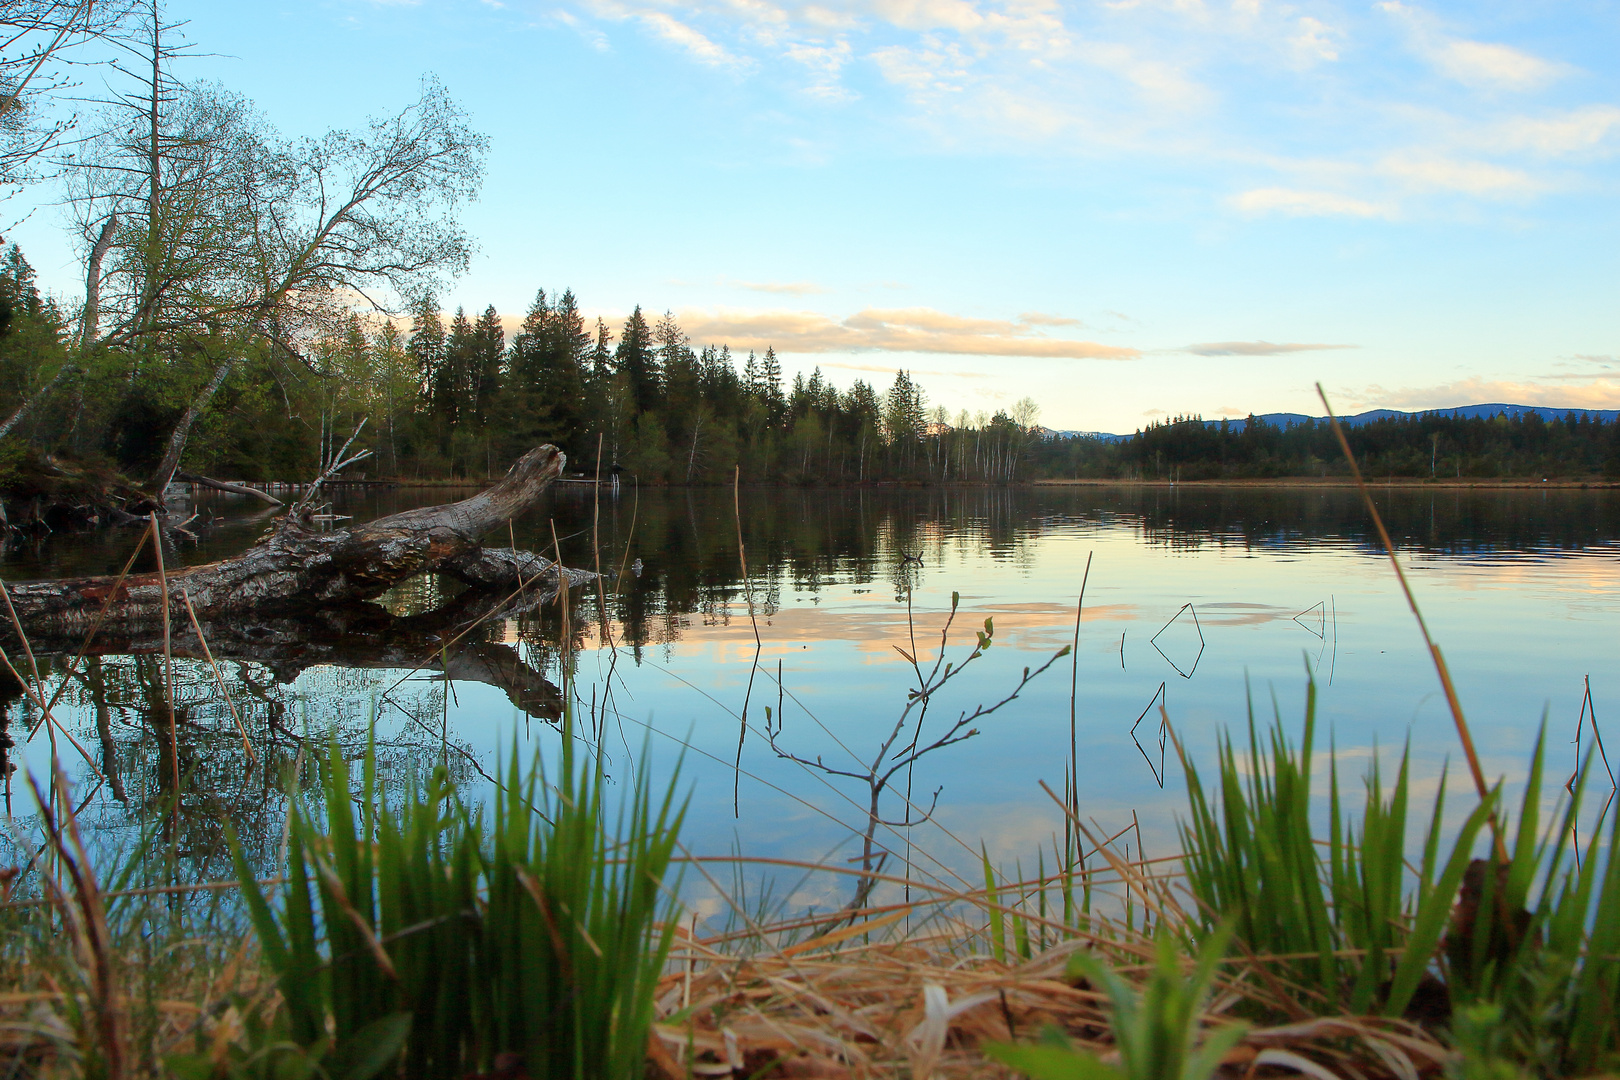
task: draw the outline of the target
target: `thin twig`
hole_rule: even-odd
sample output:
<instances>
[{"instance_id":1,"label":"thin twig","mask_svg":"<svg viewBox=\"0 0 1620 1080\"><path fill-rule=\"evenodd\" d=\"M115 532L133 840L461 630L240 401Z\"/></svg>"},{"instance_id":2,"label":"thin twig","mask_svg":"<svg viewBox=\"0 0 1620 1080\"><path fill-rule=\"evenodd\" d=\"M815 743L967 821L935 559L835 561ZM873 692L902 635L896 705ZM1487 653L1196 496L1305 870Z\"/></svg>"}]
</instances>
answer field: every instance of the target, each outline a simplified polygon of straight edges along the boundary
<instances>
[{"instance_id":1,"label":"thin twig","mask_svg":"<svg viewBox=\"0 0 1620 1080\"><path fill-rule=\"evenodd\" d=\"M1333 411L1319 382L1316 388L1327 412L1331 426L1389 559L1430 654L1455 725L1479 798L1483 801L1490 797L1490 789L1483 770L1449 670L1438 646L1433 641L1417 601L1404 573L1389 535L1353 454L1342 426ZM1489 818L1499 859L1506 863L1507 854L1498 817L1493 811Z\"/></svg>"},{"instance_id":2,"label":"thin twig","mask_svg":"<svg viewBox=\"0 0 1620 1080\"><path fill-rule=\"evenodd\" d=\"M180 593L191 623L207 660L213 672L215 679L241 737L251 765L257 763L257 754L253 749L237 709L217 663L207 643L189 596L188 590L182 585Z\"/></svg>"},{"instance_id":3,"label":"thin twig","mask_svg":"<svg viewBox=\"0 0 1620 1080\"><path fill-rule=\"evenodd\" d=\"M171 637L170 598L167 577L161 547L161 537L155 511L151 513L153 548L157 562L163 610L163 653L165 665L165 702L168 714L171 758L175 798L175 813L177 826L180 804L180 783L177 735L177 723L174 705Z\"/></svg>"}]
</instances>

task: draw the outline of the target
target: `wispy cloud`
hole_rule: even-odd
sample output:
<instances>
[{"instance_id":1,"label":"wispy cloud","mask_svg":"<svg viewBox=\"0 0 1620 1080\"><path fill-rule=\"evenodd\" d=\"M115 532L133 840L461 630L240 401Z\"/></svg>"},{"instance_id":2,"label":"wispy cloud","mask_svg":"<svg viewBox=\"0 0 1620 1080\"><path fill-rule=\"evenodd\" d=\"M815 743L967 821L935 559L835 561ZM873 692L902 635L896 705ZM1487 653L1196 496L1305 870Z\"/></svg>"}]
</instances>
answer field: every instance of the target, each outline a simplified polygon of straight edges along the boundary
<instances>
[{"instance_id":1,"label":"wispy cloud","mask_svg":"<svg viewBox=\"0 0 1620 1080\"><path fill-rule=\"evenodd\" d=\"M858 364L836 361L823 361L818 366L834 369L883 374L895 374L902 368L898 365ZM908 374L980 380L996 378L992 373L973 371L952 371L906 367Z\"/></svg>"},{"instance_id":2,"label":"wispy cloud","mask_svg":"<svg viewBox=\"0 0 1620 1080\"><path fill-rule=\"evenodd\" d=\"M703 64L716 67L745 68L752 66L752 61L735 55L694 27L662 11L643 11L637 17L640 22L652 30L657 36L687 52L693 59Z\"/></svg>"},{"instance_id":3,"label":"wispy cloud","mask_svg":"<svg viewBox=\"0 0 1620 1080\"><path fill-rule=\"evenodd\" d=\"M827 288L812 282L763 282L729 281L725 283L747 290L772 294L799 295L807 295L829 292Z\"/></svg>"},{"instance_id":4,"label":"wispy cloud","mask_svg":"<svg viewBox=\"0 0 1620 1080\"><path fill-rule=\"evenodd\" d=\"M1362 399L1368 406L1413 410L1446 408L1469 404L1492 403L1515 404L1560 408L1620 409L1620 385L1603 381L1593 381L1583 384L1546 385L1539 382L1496 380L1474 377L1438 385L1389 389L1378 386L1369 387L1362 392Z\"/></svg>"},{"instance_id":5,"label":"wispy cloud","mask_svg":"<svg viewBox=\"0 0 1620 1080\"><path fill-rule=\"evenodd\" d=\"M1387 0L1376 6L1405 26L1415 49L1445 75L1467 85L1521 91L1536 89L1567 73L1567 67L1505 44L1467 39L1449 34L1435 17L1422 9L1396 0Z\"/></svg>"},{"instance_id":6,"label":"wispy cloud","mask_svg":"<svg viewBox=\"0 0 1620 1080\"><path fill-rule=\"evenodd\" d=\"M1395 209L1391 205L1333 192L1302 190L1278 187L1250 189L1234 197L1231 202L1234 207L1245 214L1256 215L1275 213L1291 216L1346 216L1364 218L1385 218L1395 216Z\"/></svg>"},{"instance_id":7,"label":"wispy cloud","mask_svg":"<svg viewBox=\"0 0 1620 1080\"><path fill-rule=\"evenodd\" d=\"M1620 379L1620 358L1607 354L1575 354L1570 358L1578 363L1572 365L1567 362L1558 362L1554 366L1565 370L1541 374L1538 379L1563 381L1602 380Z\"/></svg>"},{"instance_id":8,"label":"wispy cloud","mask_svg":"<svg viewBox=\"0 0 1620 1080\"><path fill-rule=\"evenodd\" d=\"M1084 327L1083 321L1075 318L1031 311L1019 314L1019 321L1028 325L1049 326L1061 326Z\"/></svg>"},{"instance_id":9,"label":"wispy cloud","mask_svg":"<svg viewBox=\"0 0 1620 1080\"><path fill-rule=\"evenodd\" d=\"M681 311L680 323L694 341L725 343L736 349L762 349L770 345L784 353L906 352L911 353L1067 359L1131 360L1142 355L1138 349L1083 340L1046 336L1039 324L1021 320L998 320L959 316L927 308L865 309L840 320L815 311Z\"/></svg>"},{"instance_id":10,"label":"wispy cloud","mask_svg":"<svg viewBox=\"0 0 1620 1080\"><path fill-rule=\"evenodd\" d=\"M1521 196L1534 194L1545 189L1548 184L1523 171L1480 161L1460 160L1431 155L1401 155L1386 160L1381 171L1408 183L1413 188L1457 192L1486 197Z\"/></svg>"},{"instance_id":11,"label":"wispy cloud","mask_svg":"<svg viewBox=\"0 0 1620 1080\"><path fill-rule=\"evenodd\" d=\"M1229 341L1188 345L1179 351L1207 357L1224 356L1269 356L1311 351L1350 349L1358 346L1345 344L1305 343L1273 343L1265 341Z\"/></svg>"},{"instance_id":12,"label":"wispy cloud","mask_svg":"<svg viewBox=\"0 0 1620 1080\"><path fill-rule=\"evenodd\" d=\"M1509 152L1527 150L1543 156L1561 156L1601 150L1620 129L1620 107L1609 105L1591 105L1534 117L1524 116L1509 117L1478 132L1474 137L1488 149Z\"/></svg>"},{"instance_id":13,"label":"wispy cloud","mask_svg":"<svg viewBox=\"0 0 1620 1080\"><path fill-rule=\"evenodd\" d=\"M1583 173L1620 141L1620 100L1566 61L1479 33L1467 8L1440 18L1418 3L1390 0L1367 7L1344 0L1317 0L1308 8L1259 0L1149 0L1082 5L1036 0L564 0L564 5L601 21L640 26L708 67L724 69L818 103L861 101L860 119L967 152L990 150L1186 162L1214 182L1211 199L1240 215L1417 221L1461 204L1537 199L1582 187ZM1555 158L1564 174L1547 173Z\"/></svg>"}]
</instances>

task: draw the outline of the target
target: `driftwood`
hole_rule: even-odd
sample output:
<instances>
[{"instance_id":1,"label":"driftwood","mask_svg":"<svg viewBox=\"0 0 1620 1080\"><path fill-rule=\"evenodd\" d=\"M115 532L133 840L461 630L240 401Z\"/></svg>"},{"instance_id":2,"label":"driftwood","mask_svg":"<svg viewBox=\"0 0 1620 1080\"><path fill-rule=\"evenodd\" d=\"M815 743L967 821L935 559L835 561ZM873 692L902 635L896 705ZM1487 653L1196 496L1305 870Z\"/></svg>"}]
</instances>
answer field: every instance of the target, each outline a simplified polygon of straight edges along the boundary
<instances>
[{"instance_id":1,"label":"driftwood","mask_svg":"<svg viewBox=\"0 0 1620 1080\"><path fill-rule=\"evenodd\" d=\"M8 586L18 617L29 636L65 637L86 632L111 597L102 633L135 634L163 623L167 590L171 612L182 612L181 596L187 597L204 625L230 625L247 634L256 620L337 616L341 624L357 605L377 598L394 585L424 573L437 572L461 579L476 593L508 595L516 590L578 583L588 575L566 571L533 552L482 548L480 538L533 507L566 462L556 447L544 445L525 454L502 479L478 495L453 503L415 509L345 529L322 531L306 512L279 517L265 540L234 558L159 574L67 579L16 583ZM170 615L176 627L186 618Z\"/></svg>"},{"instance_id":2,"label":"driftwood","mask_svg":"<svg viewBox=\"0 0 1620 1080\"><path fill-rule=\"evenodd\" d=\"M198 474L178 470L174 475L175 480L229 493L246 495L267 502L273 506L283 506L283 502L261 489L217 480Z\"/></svg>"}]
</instances>

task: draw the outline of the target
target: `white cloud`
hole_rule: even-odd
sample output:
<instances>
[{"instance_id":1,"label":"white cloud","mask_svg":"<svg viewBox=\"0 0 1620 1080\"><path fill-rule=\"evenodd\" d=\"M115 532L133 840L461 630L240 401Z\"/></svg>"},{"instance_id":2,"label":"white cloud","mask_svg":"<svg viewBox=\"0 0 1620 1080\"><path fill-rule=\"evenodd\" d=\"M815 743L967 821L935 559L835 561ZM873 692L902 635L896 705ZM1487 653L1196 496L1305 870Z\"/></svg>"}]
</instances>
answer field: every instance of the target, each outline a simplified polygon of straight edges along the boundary
<instances>
[{"instance_id":1,"label":"white cloud","mask_svg":"<svg viewBox=\"0 0 1620 1080\"><path fill-rule=\"evenodd\" d=\"M1399 21L1408 31L1414 49L1442 73L1461 83L1476 87L1523 91L1537 89L1567 72L1567 66L1545 60L1509 45L1453 37L1445 33L1436 19L1425 11L1397 0L1387 0L1376 6Z\"/></svg>"},{"instance_id":2,"label":"white cloud","mask_svg":"<svg viewBox=\"0 0 1620 1080\"><path fill-rule=\"evenodd\" d=\"M1403 155L1389 158L1382 163L1381 170L1417 189L1456 192L1485 197L1524 196L1537 193L1545 188L1545 183L1522 171L1485 162L1460 160L1436 156Z\"/></svg>"},{"instance_id":3,"label":"white cloud","mask_svg":"<svg viewBox=\"0 0 1620 1080\"><path fill-rule=\"evenodd\" d=\"M972 31L982 27L986 20L974 4L961 0L870 0L870 7L873 14L897 27L914 30L948 29L960 32Z\"/></svg>"},{"instance_id":4,"label":"white cloud","mask_svg":"<svg viewBox=\"0 0 1620 1080\"><path fill-rule=\"evenodd\" d=\"M1291 42L1297 53L1309 59L1336 61L1340 58L1340 44L1341 32L1313 17L1307 16L1299 18L1296 32Z\"/></svg>"},{"instance_id":5,"label":"white cloud","mask_svg":"<svg viewBox=\"0 0 1620 1080\"><path fill-rule=\"evenodd\" d=\"M1556 114L1537 117L1515 117L1499 122L1481 134L1481 141L1492 148L1504 151L1527 150L1546 156L1558 156L1600 150L1620 126L1620 107L1609 105L1592 105Z\"/></svg>"},{"instance_id":6,"label":"white cloud","mask_svg":"<svg viewBox=\"0 0 1620 1080\"><path fill-rule=\"evenodd\" d=\"M1025 324L1041 326L1064 326L1081 327L1085 325L1081 319L1032 311L1019 314L1019 321Z\"/></svg>"},{"instance_id":7,"label":"white cloud","mask_svg":"<svg viewBox=\"0 0 1620 1080\"><path fill-rule=\"evenodd\" d=\"M1235 196L1231 201L1234 207L1244 213L1254 215L1277 213L1289 216L1345 216L1367 218L1394 217L1394 209L1387 205L1332 192L1299 190L1277 187L1252 189Z\"/></svg>"},{"instance_id":8,"label":"white cloud","mask_svg":"<svg viewBox=\"0 0 1620 1080\"><path fill-rule=\"evenodd\" d=\"M1416 220L1470 201L1535 198L1592 187L1599 158L1613 151L1620 128L1620 102L1604 100L1595 84L1577 83L1558 108L1540 112L1504 111L1500 92L1538 90L1575 69L1510 41L1488 41L1403 0L1385 0L1370 11L1344 0L1319 0L1308 7L1262 0L1159 0L1085 6L1054 0L731 0L562 0L603 20L640 25L704 65L733 71L806 102L861 103L860 122L963 152L1050 153L1101 162L1133 157L1184 163L1239 193L1225 204L1237 213ZM1427 70L1392 62L1382 39L1392 25ZM1490 93L1464 95L1437 84L1432 73ZM1556 157L1562 173L1546 171Z\"/></svg>"},{"instance_id":9,"label":"white cloud","mask_svg":"<svg viewBox=\"0 0 1620 1080\"><path fill-rule=\"evenodd\" d=\"M683 49L697 61L707 65L721 67L737 67L749 65L747 61L732 54L724 47L690 26L662 12L653 11L640 13L638 19L665 40Z\"/></svg>"},{"instance_id":10,"label":"white cloud","mask_svg":"<svg viewBox=\"0 0 1620 1080\"><path fill-rule=\"evenodd\" d=\"M736 281L730 283L747 290L765 293L793 295L804 295L829 292L827 288L811 282L758 282Z\"/></svg>"},{"instance_id":11,"label":"white cloud","mask_svg":"<svg viewBox=\"0 0 1620 1080\"><path fill-rule=\"evenodd\" d=\"M1551 81L1561 73L1561 67L1506 45L1473 41L1460 40L1443 43L1434 49L1433 57L1438 66L1450 76L1466 84L1495 86L1515 90L1533 89Z\"/></svg>"}]
</instances>

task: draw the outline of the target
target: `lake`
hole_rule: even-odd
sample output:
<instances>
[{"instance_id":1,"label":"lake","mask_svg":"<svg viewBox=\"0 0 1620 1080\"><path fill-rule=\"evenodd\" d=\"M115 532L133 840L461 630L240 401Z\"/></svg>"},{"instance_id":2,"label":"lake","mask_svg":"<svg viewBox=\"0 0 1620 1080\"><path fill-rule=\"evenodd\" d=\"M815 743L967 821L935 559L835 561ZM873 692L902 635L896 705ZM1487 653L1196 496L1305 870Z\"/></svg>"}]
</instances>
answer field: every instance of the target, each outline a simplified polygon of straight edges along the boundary
<instances>
[{"instance_id":1,"label":"lake","mask_svg":"<svg viewBox=\"0 0 1620 1080\"><path fill-rule=\"evenodd\" d=\"M281 841L283 775L335 735L354 758L374 722L382 772L402 783L443 761L475 801L511 753L556 755L556 690L575 701L581 728L617 784L646 768L665 778L684 748L680 777L692 796L684 838L690 851L859 866L871 787L862 777L887 739L889 764L946 736L963 715L1001 701L1076 636L1076 604L1086 579L1078 652L1028 680L1014 700L956 730L978 734L922 754L883 789L874 844L890 853L884 871L947 882L978 880L981 843L1010 873L1050 854L1063 817L1039 782L1062 791L1073 725L1080 810L1134 853L1173 854L1183 780L1161 728L1160 704L1196 762L1211 770L1218 733L1277 712L1296 733L1314 672L1322 750L1331 737L1351 786L1376 748L1411 743L1418 791L1428 797L1448 760L1457 793L1468 786L1451 720L1412 617L1356 495L1347 489L1183 486L740 491L746 585L730 489L594 490L567 485L511 531L519 545L560 552L571 566L603 567L602 586L574 590L569 605L483 628L484 640L423 647L418 661L329 662L330 653L174 663L177 759L169 747L161 656L102 656L63 674L67 656L39 661L62 730L56 743L98 843L127 844L161 812L181 772L181 824L171 839L195 877L228 877L222 824L232 822L268 872ZM1620 688L1620 492L1379 488L1376 493L1432 632L1449 661L1488 775L1520 779L1540 722L1548 720L1551 781L1569 775L1587 676L1599 722L1611 720ZM7 579L119 571L140 530L110 530L13 544L2 567ZM7 809L25 825L34 807L24 777L48 769L53 731L11 685L7 689ZM268 520L244 499L224 495L198 504L217 525L166 553L170 566L219 558L250 544ZM444 488L339 492L334 511L363 519L455 496ZM964 665L989 619L991 644L931 697L918 734L907 696L934 667L955 594L960 599L944 645L946 662ZM775 872L776 900L824 909L848 898L848 878ZM425 579L387 597L397 614L432 606L447 590ZM721 910L710 885L689 874L689 897L705 916Z\"/></svg>"}]
</instances>

